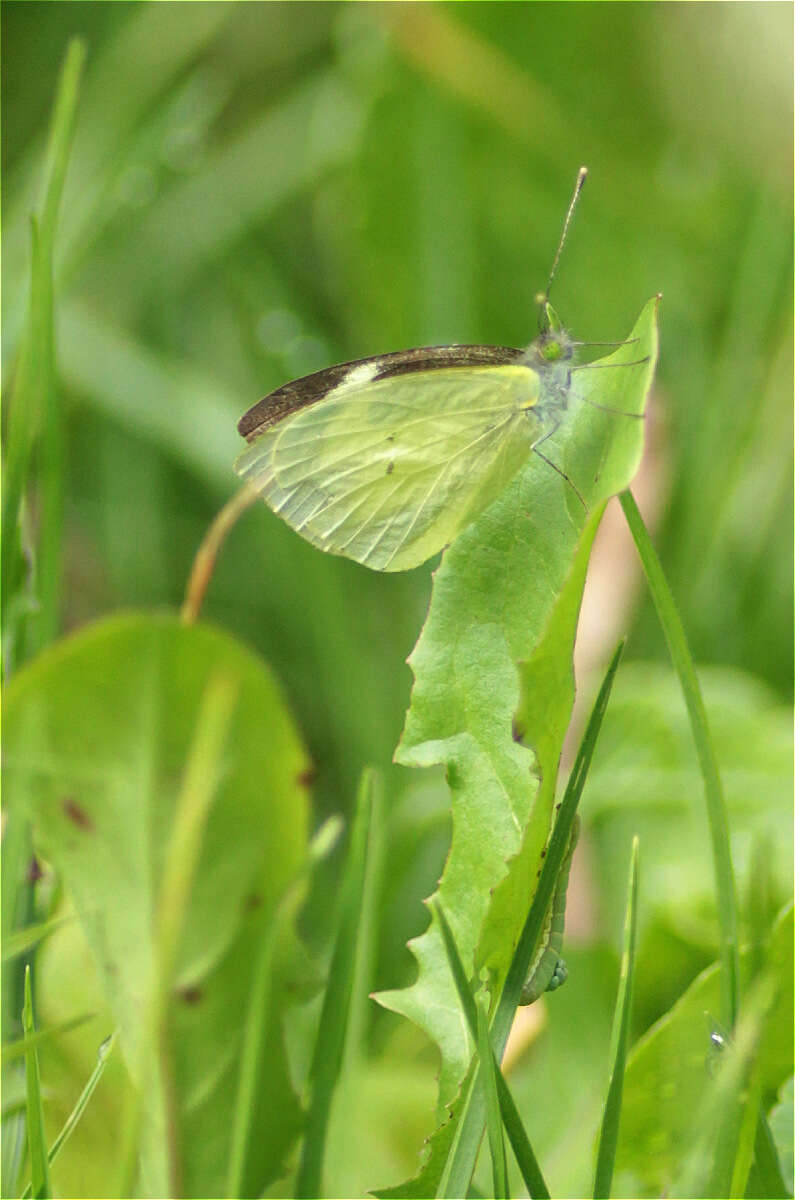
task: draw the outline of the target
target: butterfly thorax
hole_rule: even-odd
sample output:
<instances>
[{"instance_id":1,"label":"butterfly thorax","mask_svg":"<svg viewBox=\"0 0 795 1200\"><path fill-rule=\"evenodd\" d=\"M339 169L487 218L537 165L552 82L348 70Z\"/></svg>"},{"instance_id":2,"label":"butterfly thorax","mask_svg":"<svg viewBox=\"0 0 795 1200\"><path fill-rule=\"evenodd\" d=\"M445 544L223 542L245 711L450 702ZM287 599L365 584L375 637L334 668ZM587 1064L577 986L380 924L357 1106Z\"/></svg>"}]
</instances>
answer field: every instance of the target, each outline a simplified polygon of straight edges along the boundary
<instances>
[{"instance_id":1,"label":"butterfly thorax","mask_svg":"<svg viewBox=\"0 0 795 1200\"><path fill-rule=\"evenodd\" d=\"M571 365L574 355L574 344L568 333L556 322L546 326L525 351L524 362L539 375L539 391L535 408L538 415L557 422L567 409L571 378Z\"/></svg>"}]
</instances>

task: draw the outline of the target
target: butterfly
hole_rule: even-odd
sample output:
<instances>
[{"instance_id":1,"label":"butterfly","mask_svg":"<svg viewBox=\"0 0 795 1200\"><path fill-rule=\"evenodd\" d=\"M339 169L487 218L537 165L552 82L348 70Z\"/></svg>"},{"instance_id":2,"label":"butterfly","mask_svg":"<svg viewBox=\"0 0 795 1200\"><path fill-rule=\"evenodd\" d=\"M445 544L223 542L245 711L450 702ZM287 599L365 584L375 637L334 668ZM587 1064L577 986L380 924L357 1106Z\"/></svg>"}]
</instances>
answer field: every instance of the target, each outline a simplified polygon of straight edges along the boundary
<instances>
[{"instance_id":1,"label":"butterfly","mask_svg":"<svg viewBox=\"0 0 795 1200\"><path fill-rule=\"evenodd\" d=\"M295 531L324 551L345 556L378 571L402 571L416 567L441 550L493 502L534 452L569 482L585 507L575 483L539 449L563 421L571 397L574 344L547 299L573 210L587 172L581 168L546 291L540 298L540 333L526 349L486 345L452 345L415 348L336 365L285 384L261 400L242 417L237 428L250 444L235 463L236 470Z\"/></svg>"}]
</instances>

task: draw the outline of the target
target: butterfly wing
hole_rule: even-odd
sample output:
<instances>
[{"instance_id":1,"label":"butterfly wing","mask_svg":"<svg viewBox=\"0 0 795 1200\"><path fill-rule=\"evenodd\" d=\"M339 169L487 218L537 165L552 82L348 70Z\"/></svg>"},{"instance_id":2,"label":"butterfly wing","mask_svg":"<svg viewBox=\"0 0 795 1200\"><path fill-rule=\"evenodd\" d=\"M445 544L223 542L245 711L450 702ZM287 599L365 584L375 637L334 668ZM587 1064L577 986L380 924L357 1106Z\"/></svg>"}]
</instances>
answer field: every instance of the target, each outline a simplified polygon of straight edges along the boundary
<instances>
[{"instance_id":1,"label":"butterfly wing","mask_svg":"<svg viewBox=\"0 0 795 1200\"><path fill-rule=\"evenodd\" d=\"M405 570L417 566L444 546L499 494L526 459L541 429L533 408L538 396L538 374L525 364L510 364L418 370L374 380L360 370L320 400L286 417L254 439L235 464L239 474L254 483L272 509L305 538L324 551L344 555L377 570Z\"/></svg>"}]
</instances>

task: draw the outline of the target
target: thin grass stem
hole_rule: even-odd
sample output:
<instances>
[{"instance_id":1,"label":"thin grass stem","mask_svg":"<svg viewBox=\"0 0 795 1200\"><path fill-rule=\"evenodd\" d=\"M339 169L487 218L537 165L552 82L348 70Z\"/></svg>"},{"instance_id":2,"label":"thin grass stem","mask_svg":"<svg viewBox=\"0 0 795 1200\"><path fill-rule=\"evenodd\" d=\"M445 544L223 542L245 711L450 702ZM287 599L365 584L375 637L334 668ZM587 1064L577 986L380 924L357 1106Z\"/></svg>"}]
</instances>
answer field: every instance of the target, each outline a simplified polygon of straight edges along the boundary
<instances>
[{"instance_id":1,"label":"thin grass stem","mask_svg":"<svg viewBox=\"0 0 795 1200\"><path fill-rule=\"evenodd\" d=\"M619 498L640 557L675 668L678 673L691 724L694 741L703 779L708 822L710 831L720 933L720 950L722 966L722 1020L731 1029L737 1020L739 997L739 966L737 902L726 809L717 760L710 735L704 702L682 623L655 549L631 492L626 489Z\"/></svg>"},{"instance_id":2,"label":"thin grass stem","mask_svg":"<svg viewBox=\"0 0 795 1200\"><path fill-rule=\"evenodd\" d=\"M638 836L633 839L632 847L619 984L611 1043L611 1071L598 1145L593 1194L595 1200L609 1197L613 1175L618 1138L631 1014L637 926L638 864Z\"/></svg>"},{"instance_id":3,"label":"thin grass stem","mask_svg":"<svg viewBox=\"0 0 795 1200\"><path fill-rule=\"evenodd\" d=\"M31 1175L31 1193L35 1200L40 1200L51 1195L48 1159L46 1149L38 1057L34 1042L35 1031L30 970L29 965L25 972L25 992L22 1019L24 1033L29 1047L25 1052L27 1101L26 1105L27 1135Z\"/></svg>"},{"instance_id":4,"label":"thin grass stem","mask_svg":"<svg viewBox=\"0 0 795 1200\"><path fill-rule=\"evenodd\" d=\"M239 518L256 500L259 494L252 484L246 484L238 490L222 508L213 520L194 558L180 615L184 624L192 624L198 619L206 591L212 576L219 553L227 536Z\"/></svg>"},{"instance_id":5,"label":"thin grass stem","mask_svg":"<svg viewBox=\"0 0 795 1200\"><path fill-rule=\"evenodd\" d=\"M377 775L369 768L363 774L357 799L356 814L342 889L339 922L310 1070L311 1096L304 1140L295 1187L296 1197L318 1197L322 1195L322 1171L331 1105L342 1065L347 1037L356 964L362 897L365 885L373 809L376 802Z\"/></svg>"}]
</instances>

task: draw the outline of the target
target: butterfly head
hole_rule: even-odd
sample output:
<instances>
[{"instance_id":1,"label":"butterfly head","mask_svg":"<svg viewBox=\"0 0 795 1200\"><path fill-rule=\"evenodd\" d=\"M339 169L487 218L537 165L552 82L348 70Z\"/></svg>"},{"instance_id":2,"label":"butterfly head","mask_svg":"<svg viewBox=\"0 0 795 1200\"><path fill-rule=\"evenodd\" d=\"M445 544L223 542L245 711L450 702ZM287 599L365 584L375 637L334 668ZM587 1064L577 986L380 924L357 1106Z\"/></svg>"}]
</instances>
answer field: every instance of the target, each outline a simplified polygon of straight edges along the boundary
<instances>
[{"instance_id":1,"label":"butterfly head","mask_svg":"<svg viewBox=\"0 0 795 1200\"><path fill-rule=\"evenodd\" d=\"M539 365L552 365L566 361L572 358L574 344L548 300L545 293L538 297L539 307L539 335L532 344L532 359Z\"/></svg>"}]
</instances>

